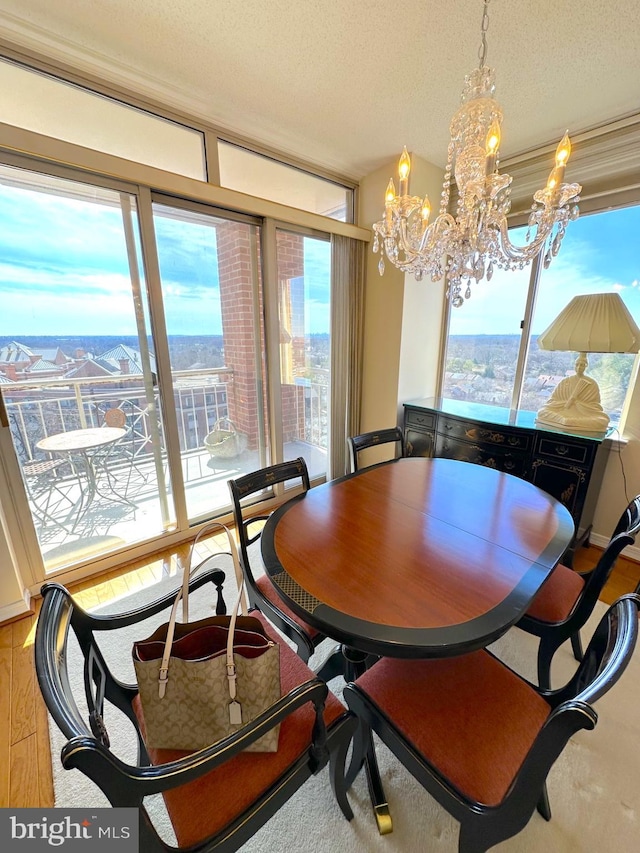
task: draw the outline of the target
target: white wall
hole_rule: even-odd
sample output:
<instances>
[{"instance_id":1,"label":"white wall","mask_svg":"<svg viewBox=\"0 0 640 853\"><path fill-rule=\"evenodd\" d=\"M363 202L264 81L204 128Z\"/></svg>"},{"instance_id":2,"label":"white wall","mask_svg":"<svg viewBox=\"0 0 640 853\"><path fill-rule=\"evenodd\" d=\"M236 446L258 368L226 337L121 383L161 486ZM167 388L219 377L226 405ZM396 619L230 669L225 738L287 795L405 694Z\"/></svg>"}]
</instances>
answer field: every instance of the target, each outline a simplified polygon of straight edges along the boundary
<instances>
[{"instance_id":1,"label":"white wall","mask_svg":"<svg viewBox=\"0 0 640 853\"><path fill-rule=\"evenodd\" d=\"M605 545L611 535L628 500L640 494L640 373L636 373L623 427L626 440L624 444L616 444L610 452L600 494L594 515L593 529L594 533L594 542L599 545ZM640 540L636 545L626 550L624 555L640 560Z\"/></svg>"},{"instance_id":2,"label":"white wall","mask_svg":"<svg viewBox=\"0 0 640 853\"><path fill-rule=\"evenodd\" d=\"M362 414L360 428L361 432L393 426L398 422L402 401L427 396L434 392L437 370L443 306L443 285L426 280L416 282L414 277L403 273L386 260L384 276L380 276L378 270L379 255L369 249L367 263ZM383 215L384 208L384 193L390 177L397 174L397 159L366 177L360 184L359 199L359 224L368 228ZM417 157L412 157L410 192L422 196L427 192L437 208L443 175L440 169ZM367 462L389 456L385 449L372 452Z\"/></svg>"},{"instance_id":3,"label":"white wall","mask_svg":"<svg viewBox=\"0 0 640 853\"><path fill-rule=\"evenodd\" d=\"M404 293L404 275L387 261L384 275L380 276L378 270L379 254L374 254L370 245L367 253L363 360L364 364L362 405L360 432L392 426L396 424ZM382 217L384 206L384 194L390 175L397 169L395 162L378 170L365 178L360 184L359 197L359 223L367 228Z\"/></svg>"},{"instance_id":4,"label":"white wall","mask_svg":"<svg viewBox=\"0 0 640 853\"><path fill-rule=\"evenodd\" d=\"M20 523L13 510L13 503L11 499L10 476L20 476L12 445L8 428L0 426L0 490L4 498L0 506L0 623L18 617L30 611L30 595L27 589L31 574L26 562L26 554L20 549L22 544L18 532ZM15 534L10 537L10 525Z\"/></svg>"},{"instance_id":5,"label":"white wall","mask_svg":"<svg viewBox=\"0 0 640 853\"><path fill-rule=\"evenodd\" d=\"M439 362L440 342L445 304L445 281L435 282L426 277L418 282L412 274L407 274L405 278L402 324L399 376L397 396L399 421L403 416L402 403L408 400L424 398L435 395ZM441 169L420 158L412 157L411 181L410 190L413 194L423 196L428 193L432 206L432 218L436 216L442 187L443 174Z\"/></svg>"}]
</instances>

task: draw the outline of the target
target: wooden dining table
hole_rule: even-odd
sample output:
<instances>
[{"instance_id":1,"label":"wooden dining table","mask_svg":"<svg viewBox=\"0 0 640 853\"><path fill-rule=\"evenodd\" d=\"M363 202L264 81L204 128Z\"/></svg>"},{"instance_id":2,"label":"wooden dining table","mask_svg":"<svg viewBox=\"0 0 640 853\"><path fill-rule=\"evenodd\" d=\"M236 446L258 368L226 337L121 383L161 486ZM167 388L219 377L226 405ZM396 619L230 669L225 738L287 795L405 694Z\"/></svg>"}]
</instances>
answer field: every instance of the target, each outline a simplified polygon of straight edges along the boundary
<instances>
[{"instance_id":1,"label":"wooden dining table","mask_svg":"<svg viewBox=\"0 0 640 853\"><path fill-rule=\"evenodd\" d=\"M524 613L572 540L575 524L565 506L533 484L490 468L449 459L414 457L379 464L309 490L280 506L267 521L260 541L266 571L284 602L311 625L341 643L354 677L358 675L370 655L416 658L456 656L482 648L502 636ZM380 832L390 831L392 824L378 775L372 743L366 761L373 804Z\"/></svg>"}]
</instances>

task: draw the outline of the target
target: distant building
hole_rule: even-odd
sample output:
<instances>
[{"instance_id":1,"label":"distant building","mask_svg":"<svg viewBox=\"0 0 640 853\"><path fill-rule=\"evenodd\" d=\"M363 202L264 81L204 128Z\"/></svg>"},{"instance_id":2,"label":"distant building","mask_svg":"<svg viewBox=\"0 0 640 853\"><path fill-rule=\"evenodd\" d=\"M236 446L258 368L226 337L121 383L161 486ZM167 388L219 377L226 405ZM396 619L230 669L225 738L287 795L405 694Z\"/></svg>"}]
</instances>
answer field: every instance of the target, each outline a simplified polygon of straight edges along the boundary
<instances>
[{"instance_id":1,"label":"distant building","mask_svg":"<svg viewBox=\"0 0 640 853\"><path fill-rule=\"evenodd\" d=\"M63 375L73 361L58 347L42 349L36 352L24 344L13 341L0 348L0 373L13 382L31 380L35 378L51 378Z\"/></svg>"},{"instance_id":2,"label":"distant building","mask_svg":"<svg viewBox=\"0 0 640 853\"><path fill-rule=\"evenodd\" d=\"M73 356L67 356L59 346L42 348L37 351L17 341L13 341L0 348L0 377L4 377L3 381L15 382L62 377L72 379L115 376L140 377L143 373L141 354L127 345L119 344L96 358L81 349L75 349ZM155 357L151 353L149 357L152 375L156 374Z\"/></svg>"}]
</instances>

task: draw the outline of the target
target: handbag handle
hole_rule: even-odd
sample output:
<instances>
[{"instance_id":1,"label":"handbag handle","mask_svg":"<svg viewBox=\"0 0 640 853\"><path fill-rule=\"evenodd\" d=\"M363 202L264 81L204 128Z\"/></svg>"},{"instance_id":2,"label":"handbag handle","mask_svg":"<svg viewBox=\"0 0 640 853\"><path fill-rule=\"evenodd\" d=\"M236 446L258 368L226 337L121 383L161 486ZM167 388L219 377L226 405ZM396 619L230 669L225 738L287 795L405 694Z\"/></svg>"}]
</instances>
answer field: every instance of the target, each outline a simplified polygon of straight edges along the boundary
<instances>
[{"instance_id":1,"label":"handbag handle","mask_svg":"<svg viewBox=\"0 0 640 853\"><path fill-rule=\"evenodd\" d=\"M236 621L240 610L246 615L246 605L244 599L244 578L240 567L237 547L234 536L226 526L219 522L212 522L201 529L195 538L190 550L188 566L183 575L183 583L176 595L170 615L164 649L158 676L159 686L159 697L164 698L168 677L169 663L173 641L178 608L181 598L185 603L188 598L188 587L189 579L193 571L192 560L196 544L203 533L215 527L222 529L226 532L229 544L238 586L238 597L231 617L228 634L226 656L227 677L229 686L230 703L229 707L231 724L241 724L241 706L236 700L236 670L233 652L233 644ZM184 621L188 620L188 606L183 611Z\"/></svg>"},{"instance_id":2,"label":"handbag handle","mask_svg":"<svg viewBox=\"0 0 640 853\"><path fill-rule=\"evenodd\" d=\"M193 558L197 544L202 536L214 529L222 530L226 533L235 573L239 597L242 598L242 614L247 615L247 606L243 584L243 575L239 559L238 551L234 535L228 527L219 521L212 521L199 530L191 546L187 563L187 569L183 571L182 594L183 610L182 622L188 622L188 584L193 573L199 566L193 567Z\"/></svg>"}]
</instances>

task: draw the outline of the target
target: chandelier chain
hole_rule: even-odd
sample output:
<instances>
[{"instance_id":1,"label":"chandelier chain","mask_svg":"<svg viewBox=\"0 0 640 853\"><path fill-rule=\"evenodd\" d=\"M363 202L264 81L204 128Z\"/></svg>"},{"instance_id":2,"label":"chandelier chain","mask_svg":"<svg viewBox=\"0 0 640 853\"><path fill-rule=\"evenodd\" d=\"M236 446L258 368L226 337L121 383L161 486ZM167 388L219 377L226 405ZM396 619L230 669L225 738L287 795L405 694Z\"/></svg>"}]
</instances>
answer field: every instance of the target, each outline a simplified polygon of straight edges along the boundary
<instances>
[{"instance_id":1,"label":"chandelier chain","mask_svg":"<svg viewBox=\"0 0 640 853\"><path fill-rule=\"evenodd\" d=\"M483 15L481 25L481 44L478 51L479 63L479 67L482 68L486 66L487 46L486 34L489 26L488 5L491 0L484 0L484 4Z\"/></svg>"}]
</instances>

